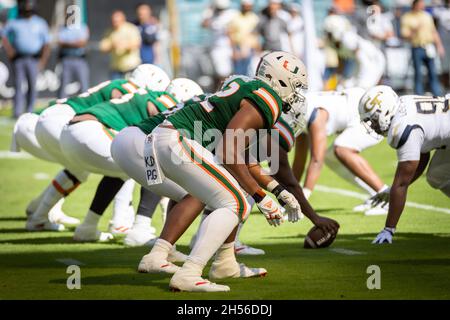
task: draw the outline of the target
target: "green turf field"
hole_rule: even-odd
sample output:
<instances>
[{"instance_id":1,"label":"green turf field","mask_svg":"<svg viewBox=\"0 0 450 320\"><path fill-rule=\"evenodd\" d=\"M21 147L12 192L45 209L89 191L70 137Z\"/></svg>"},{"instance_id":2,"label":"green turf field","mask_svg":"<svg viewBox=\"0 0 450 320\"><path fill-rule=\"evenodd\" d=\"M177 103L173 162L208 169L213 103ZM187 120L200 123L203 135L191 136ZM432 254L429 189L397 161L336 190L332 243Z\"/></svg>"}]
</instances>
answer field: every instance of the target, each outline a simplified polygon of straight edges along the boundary
<instances>
[{"instance_id":1,"label":"green turf field","mask_svg":"<svg viewBox=\"0 0 450 320\"><path fill-rule=\"evenodd\" d=\"M231 292L224 294L173 293L168 291L169 276L136 273L136 268L141 256L148 252L148 248L124 248L119 238L116 242L105 244L77 244L72 239L72 230L59 233L29 233L24 230L25 222L24 210L29 200L38 194L48 183L51 177L60 169L57 165L34 159L8 159L4 153L9 147L12 125L4 116L0 120L0 193L1 197L0 214L0 299L406 299L450 299L450 215L445 213L408 207L404 213L393 245L376 246L369 244L384 224L385 217L366 217L350 210L362 200L346 196L318 191L311 198L313 206L321 213L339 221L341 228L337 239L330 249L308 250L302 249L304 235L312 225L306 219L296 224L286 223L278 228L270 227L260 213L254 212L242 233L242 241L265 250L267 255L256 257L241 257L240 260L250 266L265 267L268 271L267 277L255 279L233 279L224 282L231 286ZM395 152L386 146L386 142L364 153L380 175L390 185L395 167ZM63 209L69 214L82 218L88 207L99 176L93 176L67 199ZM450 200L428 186L422 177L410 189L408 201L450 209ZM81 290L69 290L66 286L67 277L66 266L60 259L72 259L81 262ZM361 192L325 168L320 179L319 185ZM381 290L367 290L366 281L369 276L366 272L369 265L378 265L381 270ZM184 252L188 252L187 244L197 227L198 220L180 240L179 249ZM156 229L161 230L161 216L159 211L155 215L154 222ZM109 209L100 224L105 230L111 213Z\"/></svg>"}]
</instances>

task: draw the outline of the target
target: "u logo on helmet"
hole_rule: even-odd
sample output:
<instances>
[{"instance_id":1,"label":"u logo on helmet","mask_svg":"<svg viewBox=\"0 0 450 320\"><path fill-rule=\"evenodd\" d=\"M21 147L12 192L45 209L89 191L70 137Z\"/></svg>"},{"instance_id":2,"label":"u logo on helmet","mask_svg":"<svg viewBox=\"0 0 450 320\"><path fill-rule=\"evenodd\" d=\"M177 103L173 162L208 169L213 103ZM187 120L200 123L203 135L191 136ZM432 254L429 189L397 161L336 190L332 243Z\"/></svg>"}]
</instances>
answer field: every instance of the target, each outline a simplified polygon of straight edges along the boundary
<instances>
[{"instance_id":1,"label":"u logo on helmet","mask_svg":"<svg viewBox=\"0 0 450 320\"><path fill-rule=\"evenodd\" d=\"M299 68L297 65L294 69L295 70L289 70L288 65L289 65L289 61L287 60L285 60L283 64L283 66L286 70L291 72L292 73L296 74L298 72Z\"/></svg>"},{"instance_id":2,"label":"u logo on helmet","mask_svg":"<svg viewBox=\"0 0 450 320\"><path fill-rule=\"evenodd\" d=\"M379 92L379 93L364 105L365 110L368 112L374 109L376 106L381 107L381 102L378 98L381 94L381 92ZM369 106L370 104L370 108Z\"/></svg>"}]
</instances>

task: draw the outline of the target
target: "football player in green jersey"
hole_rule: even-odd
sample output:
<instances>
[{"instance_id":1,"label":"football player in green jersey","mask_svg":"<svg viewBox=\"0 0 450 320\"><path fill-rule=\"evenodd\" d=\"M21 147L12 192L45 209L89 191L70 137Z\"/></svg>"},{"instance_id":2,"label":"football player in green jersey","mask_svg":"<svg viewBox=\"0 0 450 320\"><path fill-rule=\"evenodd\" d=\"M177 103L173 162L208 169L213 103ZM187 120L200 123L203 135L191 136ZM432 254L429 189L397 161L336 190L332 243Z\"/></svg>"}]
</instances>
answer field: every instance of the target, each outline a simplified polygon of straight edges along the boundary
<instances>
[{"instance_id":1,"label":"football player in green jersey","mask_svg":"<svg viewBox=\"0 0 450 320\"><path fill-rule=\"evenodd\" d=\"M173 243L166 240L164 234L166 226L178 223L173 220L190 199L196 198L214 211L201 224L198 239L189 257L182 267L178 269L171 266L175 273L170 282L170 287L175 290L210 292L215 291L230 291L228 286L218 285L202 278L202 271L208 261L217 250L219 255L225 251L234 250L233 246L228 243L222 247L227 238L234 238L238 223L247 218L251 207L247 199L249 194L271 225L279 225L283 220L283 216L277 203L265 193L250 173L244 159L249 136L253 134L259 129L269 129L276 123L282 112L299 113L298 107L304 99L302 92L306 87L307 80L305 67L299 59L290 53L276 51L263 56L258 66L256 78L237 77L218 92L188 101L183 108L168 116L166 120L151 132L145 132L147 125L140 125L141 130L134 128L123 133L124 137L112 146L112 155L120 167L140 183L156 193L167 196L176 201L183 199L183 205L179 204L173 207L168 215L164 230L148 256L155 264L170 251ZM121 147L126 151L127 142L146 138L145 149L133 160L144 159L146 168L145 172L136 172L132 160L120 151ZM294 222L301 213L300 206L286 206ZM215 156L210 152L215 147Z\"/></svg>"},{"instance_id":2,"label":"football player in green jersey","mask_svg":"<svg viewBox=\"0 0 450 320\"><path fill-rule=\"evenodd\" d=\"M105 181L99 188L83 223L75 229L74 239L80 241L89 241L107 239L106 234L100 233L97 229L98 222L105 209L123 183L129 177L117 165L111 156L110 150L111 142L117 132L127 127L175 106L180 99L188 99L195 95L203 93L202 89L192 80L181 78L173 80L168 87L166 92L139 89L134 93L125 95L121 98L98 104L77 114L62 131L60 144L64 156L75 163L86 171L103 175L107 177ZM149 230L151 220L147 217L138 217L138 227L130 236L140 236L136 232L142 233L147 237L154 235L154 231ZM132 239L124 238L126 243ZM146 239L146 243L152 239Z\"/></svg>"},{"instance_id":3,"label":"football player in green jersey","mask_svg":"<svg viewBox=\"0 0 450 320\"><path fill-rule=\"evenodd\" d=\"M62 154L59 144L60 135L64 126L74 115L76 110L81 110L88 107L93 103L105 101L136 90L140 87L148 87L157 90L165 89L170 80L163 70L153 65L140 65L132 74L129 80L117 80L105 82L76 97L57 101L39 115L27 117L26 121L19 120L16 126L14 135L19 146L39 157L39 154L33 153L33 148L26 148L34 145L34 149L41 150L50 155L52 160L64 165L65 169L58 173L54 180L40 196L32 201L27 208L28 221L26 226L29 231L50 230L63 230L62 222L72 222L73 218L64 215L61 209L63 198L69 194L82 182L87 179L87 172L76 166L69 164ZM125 201L117 201L117 207L124 207L129 208L129 200L134 184L128 184L128 188L124 188L124 192L130 195L125 197ZM49 220L49 214L53 206L54 217ZM115 208L116 212L121 208Z\"/></svg>"}]
</instances>

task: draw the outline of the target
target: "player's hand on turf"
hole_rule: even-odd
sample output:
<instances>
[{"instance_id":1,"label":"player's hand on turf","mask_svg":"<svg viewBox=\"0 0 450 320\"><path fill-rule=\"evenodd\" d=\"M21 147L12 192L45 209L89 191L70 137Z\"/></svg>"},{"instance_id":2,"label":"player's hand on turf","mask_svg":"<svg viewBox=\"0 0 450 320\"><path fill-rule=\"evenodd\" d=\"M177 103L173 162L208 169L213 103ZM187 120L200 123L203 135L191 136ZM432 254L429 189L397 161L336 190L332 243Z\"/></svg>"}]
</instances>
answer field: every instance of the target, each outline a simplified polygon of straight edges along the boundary
<instances>
[{"instance_id":1,"label":"player's hand on turf","mask_svg":"<svg viewBox=\"0 0 450 320\"><path fill-rule=\"evenodd\" d=\"M283 215L278 205L270 196L266 195L260 202L256 203L257 206L260 211L266 218L269 224L273 226L280 226L283 221Z\"/></svg>"},{"instance_id":2,"label":"player's hand on turf","mask_svg":"<svg viewBox=\"0 0 450 320\"><path fill-rule=\"evenodd\" d=\"M391 228L385 227L377 236L373 242L371 243L374 244L380 244L387 243L391 244L393 240L393 236L395 232L395 228Z\"/></svg>"},{"instance_id":3,"label":"player's hand on turf","mask_svg":"<svg viewBox=\"0 0 450 320\"><path fill-rule=\"evenodd\" d=\"M280 204L285 208L288 215L288 221L292 222L296 222L301 219L303 218L303 214L301 210L301 206L300 205L296 199L291 193L286 190L284 190L278 194L277 198Z\"/></svg>"},{"instance_id":4,"label":"player's hand on turf","mask_svg":"<svg viewBox=\"0 0 450 320\"><path fill-rule=\"evenodd\" d=\"M319 217L315 222L314 220L314 225L321 229L334 235L336 235L340 227L339 223L336 221L332 219L324 217Z\"/></svg>"},{"instance_id":5,"label":"player's hand on turf","mask_svg":"<svg viewBox=\"0 0 450 320\"><path fill-rule=\"evenodd\" d=\"M390 194L390 187L385 187L376 194L369 199L370 204L375 207L376 206L380 204L382 204L382 207L386 206L389 202Z\"/></svg>"}]
</instances>

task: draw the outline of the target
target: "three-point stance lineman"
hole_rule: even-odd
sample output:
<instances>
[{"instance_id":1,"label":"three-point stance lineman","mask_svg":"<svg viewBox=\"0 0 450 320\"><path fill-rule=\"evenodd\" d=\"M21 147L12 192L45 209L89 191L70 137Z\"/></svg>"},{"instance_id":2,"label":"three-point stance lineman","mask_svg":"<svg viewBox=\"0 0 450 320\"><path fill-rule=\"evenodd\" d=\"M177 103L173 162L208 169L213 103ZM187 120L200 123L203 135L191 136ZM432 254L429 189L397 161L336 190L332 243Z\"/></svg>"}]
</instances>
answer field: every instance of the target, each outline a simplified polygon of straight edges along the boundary
<instances>
[{"instance_id":1,"label":"three-point stance lineman","mask_svg":"<svg viewBox=\"0 0 450 320\"><path fill-rule=\"evenodd\" d=\"M431 97L410 95L399 97L389 86L376 86L365 93L360 102L359 109L361 118L368 128L379 134L387 136L389 145L397 150L398 165L391 188L377 194L372 198L375 203L389 201L390 205L385 227L376 238L373 243L391 243L397 225L405 205L408 187L423 173L429 161L431 151L436 150L430 162L426 176L428 183L434 188L440 190L450 198L450 123L449 96L443 97Z\"/></svg>"}]
</instances>

